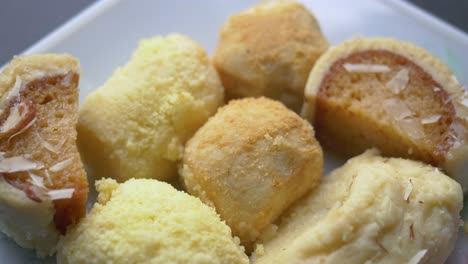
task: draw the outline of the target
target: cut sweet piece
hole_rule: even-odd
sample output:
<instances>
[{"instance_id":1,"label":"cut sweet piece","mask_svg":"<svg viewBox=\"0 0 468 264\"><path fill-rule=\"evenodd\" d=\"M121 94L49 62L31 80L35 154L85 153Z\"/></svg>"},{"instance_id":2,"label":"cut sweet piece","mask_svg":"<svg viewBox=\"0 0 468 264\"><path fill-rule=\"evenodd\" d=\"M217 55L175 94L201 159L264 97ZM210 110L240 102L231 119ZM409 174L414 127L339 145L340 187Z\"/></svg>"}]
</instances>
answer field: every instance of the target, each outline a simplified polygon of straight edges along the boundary
<instances>
[{"instance_id":1,"label":"cut sweet piece","mask_svg":"<svg viewBox=\"0 0 468 264\"><path fill-rule=\"evenodd\" d=\"M304 100L304 87L309 73L316 60L328 49L329 44L325 37L322 33L318 22L311 12L302 4L287 0L278 0L276 1L264 1L243 12L230 16L220 31L219 42L213 60L226 90L227 99L266 96L280 101L293 110L299 112Z\"/></svg>"},{"instance_id":2,"label":"cut sweet piece","mask_svg":"<svg viewBox=\"0 0 468 264\"><path fill-rule=\"evenodd\" d=\"M384 158L379 156L377 151L372 150L350 160L342 167L337 169L323 179L321 185L296 204L281 220L276 234L271 240L264 243L264 250L254 263L260 264L281 263L414 263L437 264L445 262L453 249L456 241L460 222L459 214L463 205L463 194L459 184L435 168L420 162L395 158Z\"/></svg>"},{"instance_id":3,"label":"cut sweet piece","mask_svg":"<svg viewBox=\"0 0 468 264\"><path fill-rule=\"evenodd\" d=\"M217 112L187 143L183 163L182 174L185 185L189 193L197 196L206 203L215 207L217 211L232 229L234 235L238 236L249 253L255 243L260 238L260 234L271 228L277 218L293 203L300 197L319 184L323 168L323 157L321 148L314 136L314 132L310 124L278 102L264 98L247 98L232 101Z\"/></svg>"},{"instance_id":4,"label":"cut sweet piece","mask_svg":"<svg viewBox=\"0 0 468 264\"><path fill-rule=\"evenodd\" d=\"M0 213L0 230L13 239L22 247L34 249L41 256L54 254L60 233L64 234L68 226L75 223L85 215L88 190L87 177L80 160L76 145L76 126L78 115L78 103L79 61L68 55L47 54L15 57L0 75Z\"/></svg>"},{"instance_id":5,"label":"cut sweet piece","mask_svg":"<svg viewBox=\"0 0 468 264\"><path fill-rule=\"evenodd\" d=\"M448 174L460 183L466 192L468 185L468 119L468 95L448 67L430 53L412 44L390 39L353 39L330 49L317 62L310 74L306 88L306 102L301 113L313 123L321 143L349 156L359 153L370 147L377 147L386 155L416 159L443 168Z\"/></svg>"}]
</instances>

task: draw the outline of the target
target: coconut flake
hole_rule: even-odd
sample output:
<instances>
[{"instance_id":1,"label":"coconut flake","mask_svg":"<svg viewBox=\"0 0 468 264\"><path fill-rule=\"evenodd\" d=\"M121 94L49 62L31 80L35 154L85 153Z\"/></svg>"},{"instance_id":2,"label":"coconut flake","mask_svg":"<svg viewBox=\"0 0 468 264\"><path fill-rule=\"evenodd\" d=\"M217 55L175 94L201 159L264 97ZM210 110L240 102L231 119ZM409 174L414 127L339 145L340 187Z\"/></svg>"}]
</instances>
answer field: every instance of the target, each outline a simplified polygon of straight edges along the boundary
<instances>
[{"instance_id":1,"label":"coconut flake","mask_svg":"<svg viewBox=\"0 0 468 264\"><path fill-rule=\"evenodd\" d=\"M409 197L413 189L413 185L412 180L410 177L409 182L410 184L407 186L404 194L404 199L408 204L409 200Z\"/></svg>"},{"instance_id":2,"label":"coconut flake","mask_svg":"<svg viewBox=\"0 0 468 264\"><path fill-rule=\"evenodd\" d=\"M49 170L44 170L44 173L46 177L47 181L51 186L52 184L52 183L50 175L48 171Z\"/></svg>"},{"instance_id":3,"label":"coconut flake","mask_svg":"<svg viewBox=\"0 0 468 264\"><path fill-rule=\"evenodd\" d=\"M386 72L390 71L390 68L388 66L380 64L354 64L346 63L343 65L346 71L351 72L366 72L373 73Z\"/></svg>"},{"instance_id":4,"label":"coconut flake","mask_svg":"<svg viewBox=\"0 0 468 264\"><path fill-rule=\"evenodd\" d=\"M386 87L390 89L391 89L394 94L399 94L402 90L406 89L409 79L409 71L407 68L403 68L389 81L386 83Z\"/></svg>"},{"instance_id":5,"label":"coconut flake","mask_svg":"<svg viewBox=\"0 0 468 264\"><path fill-rule=\"evenodd\" d=\"M409 264L419 264L420 262L424 257L428 250L427 249L423 249L418 252L412 257L408 263Z\"/></svg>"},{"instance_id":6,"label":"coconut flake","mask_svg":"<svg viewBox=\"0 0 468 264\"><path fill-rule=\"evenodd\" d=\"M56 155L58 152L58 151L56 147L52 146L52 144L51 144L42 138L39 133L36 133L36 135L40 142L43 147L51 152L55 153Z\"/></svg>"},{"instance_id":7,"label":"coconut flake","mask_svg":"<svg viewBox=\"0 0 468 264\"><path fill-rule=\"evenodd\" d=\"M9 91L6 95L4 99L3 97L1 101L0 99L0 109L2 109L2 111L5 107L5 105L9 104L11 100L15 97L19 96L22 85L22 81L19 76L16 76L15 83L14 85Z\"/></svg>"},{"instance_id":8,"label":"coconut flake","mask_svg":"<svg viewBox=\"0 0 468 264\"><path fill-rule=\"evenodd\" d=\"M12 135L8 138L8 142L10 142L11 139L16 136L26 131L27 130L36 122L37 118L38 117L34 117L28 124L19 131Z\"/></svg>"},{"instance_id":9,"label":"coconut flake","mask_svg":"<svg viewBox=\"0 0 468 264\"><path fill-rule=\"evenodd\" d=\"M421 119L421 124L432 124L438 122L438 120L443 116L439 115L432 115L434 116L430 116L426 118Z\"/></svg>"},{"instance_id":10,"label":"coconut flake","mask_svg":"<svg viewBox=\"0 0 468 264\"><path fill-rule=\"evenodd\" d=\"M53 200L68 199L72 197L75 190L74 188L71 188L67 189L63 189L51 190L47 192L47 193L52 201Z\"/></svg>"},{"instance_id":11,"label":"coconut flake","mask_svg":"<svg viewBox=\"0 0 468 264\"><path fill-rule=\"evenodd\" d=\"M438 87L433 87L433 91L435 92L439 92L442 90Z\"/></svg>"},{"instance_id":12,"label":"coconut flake","mask_svg":"<svg viewBox=\"0 0 468 264\"><path fill-rule=\"evenodd\" d=\"M73 159L74 158L70 158L68 159L67 159L57 163L51 167L50 168L49 170L53 172L56 172L61 170L68 166L72 163Z\"/></svg>"},{"instance_id":13,"label":"coconut flake","mask_svg":"<svg viewBox=\"0 0 468 264\"><path fill-rule=\"evenodd\" d=\"M396 120L401 120L405 118L413 115L413 113L402 100L393 98L391 99L387 99L383 102L383 106L384 110Z\"/></svg>"},{"instance_id":14,"label":"coconut flake","mask_svg":"<svg viewBox=\"0 0 468 264\"><path fill-rule=\"evenodd\" d=\"M38 170L43 168L44 167L42 163L40 163L32 161L20 156L16 156L16 157L5 158L5 159L0 160L0 173L11 173L24 171L33 170Z\"/></svg>"},{"instance_id":15,"label":"coconut flake","mask_svg":"<svg viewBox=\"0 0 468 264\"><path fill-rule=\"evenodd\" d=\"M408 134L411 139L415 140L420 139L424 137L424 131L422 126L419 120L412 118L411 119L407 119L401 120L397 123L398 126L402 132Z\"/></svg>"},{"instance_id":16,"label":"coconut flake","mask_svg":"<svg viewBox=\"0 0 468 264\"><path fill-rule=\"evenodd\" d=\"M0 133L4 133L16 127L21 120L26 116L28 112L26 108L21 114L19 110L20 106L21 105L25 105L27 109L27 106L28 105L22 104L21 103L14 106L11 111L7 118L4 122L0 128Z\"/></svg>"},{"instance_id":17,"label":"coconut flake","mask_svg":"<svg viewBox=\"0 0 468 264\"><path fill-rule=\"evenodd\" d=\"M30 182L34 185L38 187L45 188L43 178L33 173L28 171L28 173L31 179Z\"/></svg>"}]
</instances>

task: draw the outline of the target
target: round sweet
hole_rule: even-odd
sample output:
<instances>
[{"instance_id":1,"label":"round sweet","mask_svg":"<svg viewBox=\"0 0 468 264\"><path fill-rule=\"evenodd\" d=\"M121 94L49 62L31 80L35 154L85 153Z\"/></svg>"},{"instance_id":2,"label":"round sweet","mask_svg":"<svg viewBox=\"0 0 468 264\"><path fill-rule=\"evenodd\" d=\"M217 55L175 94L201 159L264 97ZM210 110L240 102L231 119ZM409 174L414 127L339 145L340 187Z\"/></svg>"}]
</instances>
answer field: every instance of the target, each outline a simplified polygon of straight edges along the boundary
<instances>
[{"instance_id":1,"label":"round sweet","mask_svg":"<svg viewBox=\"0 0 468 264\"><path fill-rule=\"evenodd\" d=\"M170 181L177 177L177 164L182 158L184 144L193 134L216 110L223 102L223 90L220 80L205 51L195 42L184 36L173 34L166 37L157 37L141 41L128 64L116 71L105 84L86 98L80 111L78 127L78 144L83 158L94 178L110 177L122 182L130 178L151 178Z\"/></svg>"},{"instance_id":2,"label":"round sweet","mask_svg":"<svg viewBox=\"0 0 468 264\"><path fill-rule=\"evenodd\" d=\"M230 229L219 217L212 208L208 207L199 200L175 189L168 184L151 179L132 179L120 185L113 179L97 180L96 187L99 193L98 200L87 217L76 226L68 230L67 235L60 241L57 257L57 263L199 263L249 263L248 259L236 240L232 238Z\"/></svg>"},{"instance_id":3,"label":"round sweet","mask_svg":"<svg viewBox=\"0 0 468 264\"><path fill-rule=\"evenodd\" d=\"M454 248L460 223L460 214L463 204L463 195L460 185L434 167L419 162L397 158L382 158L374 149L348 161L345 165L324 178L321 185L294 206L282 220L275 237L264 244L264 250L256 258L255 264L286 263L429 263L433 264L444 263Z\"/></svg>"},{"instance_id":4,"label":"round sweet","mask_svg":"<svg viewBox=\"0 0 468 264\"><path fill-rule=\"evenodd\" d=\"M328 147L348 156L356 155L371 147L377 147L385 155L419 160L444 169L447 174L457 180L466 192L468 188L468 114L468 94L448 67L440 60L425 50L410 43L384 38L355 38L347 41L329 49L316 63L310 74L305 91L306 100L302 114L314 124L319 141Z\"/></svg>"},{"instance_id":5,"label":"round sweet","mask_svg":"<svg viewBox=\"0 0 468 264\"><path fill-rule=\"evenodd\" d=\"M321 148L314 137L314 132L310 124L278 102L264 98L247 98L233 101L223 107L188 141L184 154L183 167L181 171L184 183L188 192L199 197L206 203L213 206L240 239L249 252L259 237L277 218L287 207L318 184L323 170L323 157Z\"/></svg>"},{"instance_id":6,"label":"round sweet","mask_svg":"<svg viewBox=\"0 0 468 264\"><path fill-rule=\"evenodd\" d=\"M291 1L265 1L241 13L231 16L221 29L219 41L214 57L214 64L219 73L226 91L227 99L236 98L265 96L282 101L287 106L297 112L301 108L303 101L304 89L307 77L316 60L330 46L322 34L318 23L309 10L301 4Z\"/></svg>"}]
</instances>

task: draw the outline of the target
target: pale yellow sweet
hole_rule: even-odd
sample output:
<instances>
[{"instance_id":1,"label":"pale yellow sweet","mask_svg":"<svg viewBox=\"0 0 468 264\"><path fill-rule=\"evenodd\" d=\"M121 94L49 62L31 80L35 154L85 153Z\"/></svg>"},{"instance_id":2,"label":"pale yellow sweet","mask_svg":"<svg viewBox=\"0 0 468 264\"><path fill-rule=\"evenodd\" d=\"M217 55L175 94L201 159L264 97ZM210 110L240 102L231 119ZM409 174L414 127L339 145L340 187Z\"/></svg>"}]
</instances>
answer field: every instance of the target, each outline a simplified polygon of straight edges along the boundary
<instances>
[{"instance_id":1,"label":"pale yellow sweet","mask_svg":"<svg viewBox=\"0 0 468 264\"><path fill-rule=\"evenodd\" d=\"M223 87L206 53L199 44L184 36L173 34L166 37L156 37L142 41L129 62L115 72L105 84L86 98L81 109L78 126L78 142L81 153L93 176L116 178L120 183L132 177L137 178L152 178L169 181L177 176L177 163L182 157L184 143L216 110L223 102Z\"/></svg>"},{"instance_id":2,"label":"pale yellow sweet","mask_svg":"<svg viewBox=\"0 0 468 264\"><path fill-rule=\"evenodd\" d=\"M88 216L76 226L68 231L66 236L60 241L57 257L58 263L126 263L218 263L233 264L239 263L248 264L248 259L236 240L232 238L230 229L219 217L212 208L205 205L198 199L187 194L176 190L168 184L151 179L132 179L120 185L113 179L97 180L96 187L99 193L98 200Z\"/></svg>"},{"instance_id":3,"label":"pale yellow sweet","mask_svg":"<svg viewBox=\"0 0 468 264\"><path fill-rule=\"evenodd\" d=\"M319 184L323 169L323 159L322 150L316 139L311 125L279 102L264 98L246 98L233 101L221 108L188 142L185 150L182 172L183 180L188 192L199 197L204 202L213 206L231 228L234 234L240 238L247 251L251 251L255 242L259 240L261 234L269 230L277 218L295 201Z\"/></svg>"},{"instance_id":4,"label":"pale yellow sweet","mask_svg":"<svg viewBox=\"0 0 468 264\"><path fill-rule=\"evenodd\" d=\"M376 151L368 151L363 154L350 160L343 166L324 178L320 186L292 209L283 220L275 237L264 245L264 255L257 256L255 263L412 263L444 263L454 246L459 225L463 195L459 184L433 167L419 162L395 158L381 158ZM421 262L415 262L417 252L423 256Z\"/></svg>"}]
</instances>

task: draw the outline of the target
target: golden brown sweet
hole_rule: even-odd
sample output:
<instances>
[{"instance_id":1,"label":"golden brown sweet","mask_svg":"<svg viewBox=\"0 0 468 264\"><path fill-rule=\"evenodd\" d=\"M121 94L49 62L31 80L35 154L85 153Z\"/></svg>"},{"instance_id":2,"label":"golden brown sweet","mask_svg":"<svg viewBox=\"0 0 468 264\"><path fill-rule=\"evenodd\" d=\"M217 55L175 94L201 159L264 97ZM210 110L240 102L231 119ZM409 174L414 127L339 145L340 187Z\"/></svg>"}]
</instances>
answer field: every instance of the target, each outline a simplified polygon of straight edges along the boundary
<instances>
[{"instance_id":1,"label":"golden brown sweet","mask_svg":"<svg viewBox=\"0 0 468 264\"><path fill-rule=\"evenodd\" d=\"M75 223L85 215L88 190L87 177L80 160L76 145L76 126L78 115L78 102L79 62L71 56L49 54L15 57L0 75L0 210L0 230L15 240L20 246L35 249L40 256L53 254L60 233L64 234L67 226Z\"/></svg>"},{"instance_id":2,"label":"golden brown sweet","mask_svg":"<svg viewBox=\"0 0 468 264\"><path fill-rule=\"evenodd\" d=\"M302 4L291 1L265 1L241 13L231 16L221 29L218 46L214 56L214 62L226 90L227 99L246 97L255 96L253 97L265 96L282 101L285 105L297 112L299 111L303 103L304 89L308 74L318 57L328 48L329 44L322 34L318 23L313 15Z\"/></svg>"},{"instance_id":3,"label":"golden brown sweet","mask_svg":"<svg viewBox=\"0 0 468 264\"><path fill-rule=\"evenodd\" d=\"M319 182L323 167L322 150L315 138L313 129L307 122L278 102L265 98L232 100L228 105L221 108L194 136L186 145L181 173L188 192L199 197L202 201L214 207L231 228L234 234L240 238L243 245L250 251L262 232L270 228L279 215L298 198L316 186Z\"/></svg>"},{"instance_id":4,"label":"golden brown sweet","mask_svg":"<svg viewBox=\"0 0 468 264\"><path fill-rule=\"evenodd\" d=\"M454 247L459 228L460 212L463 205L463 194L459 184L435 168L419 162L397 158L382 158L376 150L365 153L348 161L343 167L337 169L323 179L322 183L313 191L295 205L285 216L280 223L275 237L265 243L263 252L257 252L255 264L284 263L412 263L438 264L444 263Z\"/></svg>"},{"instance_id":5,"label":"golden brown sweet","mask_svg":"<svg viewBox=\"0 0 468 264\"><path fill-rule=\"evenodd\" d=\"M448 67L430 53L412 44L390 39L353 39L330 49L319 59L310 74L306 89L306 102L302 114L313 123L321 143L347 155L354 155L374 146L378 148L386 155L416 159L442 168L462 185L465 191L468 187L468 113L468 95Z\"/></svg>"}]
</instances>

